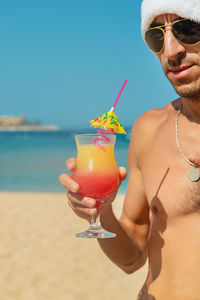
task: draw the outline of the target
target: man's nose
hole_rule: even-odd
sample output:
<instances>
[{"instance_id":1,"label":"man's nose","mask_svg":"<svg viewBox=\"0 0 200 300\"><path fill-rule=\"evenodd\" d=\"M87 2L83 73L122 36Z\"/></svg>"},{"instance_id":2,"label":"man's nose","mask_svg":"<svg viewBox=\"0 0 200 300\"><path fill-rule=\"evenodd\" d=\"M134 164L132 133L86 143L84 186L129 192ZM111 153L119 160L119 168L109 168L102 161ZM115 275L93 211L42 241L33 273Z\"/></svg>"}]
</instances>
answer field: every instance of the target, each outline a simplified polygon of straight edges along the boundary
<instances>
[{"instance_id":1,"label":"man's nose","mask_svg":"<svg viewBox=\"0 0 200 300\"><path fill-rule=\"evenodd\" d=\"M164 54L169 60L173 60L177 59L177 58L185 53L185 48L174 36L170 29L167 29L165 33L164 50Z\"/></svg>"}]
</instances>

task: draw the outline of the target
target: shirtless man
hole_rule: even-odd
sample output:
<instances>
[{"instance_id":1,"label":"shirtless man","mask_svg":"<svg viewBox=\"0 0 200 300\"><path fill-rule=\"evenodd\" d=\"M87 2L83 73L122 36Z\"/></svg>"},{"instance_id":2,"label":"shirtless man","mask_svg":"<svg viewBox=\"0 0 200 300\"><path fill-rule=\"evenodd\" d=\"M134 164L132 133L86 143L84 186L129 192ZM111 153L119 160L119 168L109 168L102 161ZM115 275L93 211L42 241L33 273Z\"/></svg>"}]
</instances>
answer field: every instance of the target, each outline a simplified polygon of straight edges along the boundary
<instances>
[{"instance_id":1,"label":"shirtless man","mask_svg":"<svg viewBox=\"0 0 200 300\"><path fill-rule=\"evenodd\" d=\"M101 215L101 222L104 228L117 233L117 237L112 239L99 239L98 241L105 254L117 265L128 274L134 272L143 266L147 259L149 264L148 276L138 297L139 300L200 300L200 294L200 166L200 42L200 0L143 0L142 9L142 33L147 44L160 60L164 73L180 96L180 98L170 103L161 109L152 109L137 119L133 127L129 150L129 180L122 215L118 221L112 212L112 202L115 198L116 192L108 198L109 203L103 207ZM95 199L82 198L77 195L78 185L72 181L70 175L64 174L60 176L60 183L69 190L68 197L69 205L77 215L88 220L96 211ZM67 168L72 171L75 166L75 159L71 158L67 162ZM121 181L126 177L126 171L122 166L120 169ZM155 26L162 26L155 30ZM149 27L153 28L148 31Z\"/></svg>"}]
</instances>

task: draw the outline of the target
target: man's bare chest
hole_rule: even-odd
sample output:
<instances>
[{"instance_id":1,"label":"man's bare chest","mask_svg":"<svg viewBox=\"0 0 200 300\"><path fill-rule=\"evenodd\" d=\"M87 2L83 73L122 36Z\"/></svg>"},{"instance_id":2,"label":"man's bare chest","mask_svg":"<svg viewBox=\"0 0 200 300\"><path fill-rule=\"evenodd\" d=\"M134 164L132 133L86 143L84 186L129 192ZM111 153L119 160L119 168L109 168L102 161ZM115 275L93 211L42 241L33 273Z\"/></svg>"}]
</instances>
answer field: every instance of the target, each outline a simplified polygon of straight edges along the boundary
<instances>
[{"instance_id":1,"label":"man's bare chest","mask_svg":"<svg viewBox=\"0 0 200 300\"><path fill-rule=\"evenodd\" d=\"M200 180L196 182L191 182L188 177L188 172L192 167L184 160L179 151L176 144L175 132L173 132L168 135L166 131L165 135L161 135L149 145L149 147L141 161L141 167L146 195L152 211L154 213L160 214L165 213L170 217L171 216L182 214L187 214L195 212L200 213Z\"/></svg>"}]
</instances>

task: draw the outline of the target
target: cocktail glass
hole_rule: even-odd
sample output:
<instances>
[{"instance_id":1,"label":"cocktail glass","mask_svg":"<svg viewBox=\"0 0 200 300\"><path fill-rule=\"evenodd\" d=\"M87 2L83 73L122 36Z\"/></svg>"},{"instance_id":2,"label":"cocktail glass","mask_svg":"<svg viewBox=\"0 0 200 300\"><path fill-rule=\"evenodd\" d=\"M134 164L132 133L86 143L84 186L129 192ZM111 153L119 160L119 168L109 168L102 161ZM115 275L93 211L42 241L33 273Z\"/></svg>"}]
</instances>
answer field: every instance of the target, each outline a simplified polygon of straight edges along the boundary
<instances>
[{"instance_id":1,"label":"cocktail glass","mask_svg":"<svg viewBox=\"0 0 200 300\"><path fill-rule=\"evenodd\" d=\"M77 147L77 155L76 168L72 174L72 178L79 184L79 188L78 195L85 196L91 198L96 199L97 206L98 212L95 216L92 216L90 227L86 231L76 234L77 237L84 238L111 238L116 236L116 233L109 232L102 228L99 218L100 214L101 206L105 198L111 194L117 189L119 182L119 172L115 158L114 153L114 148L116 136L112 134L106 135L109 141L100 141L99 135L95 134L81 134L75 136L76 143ZM94 142L98 138L98 144Z\"/></svg>"}]
</instances>

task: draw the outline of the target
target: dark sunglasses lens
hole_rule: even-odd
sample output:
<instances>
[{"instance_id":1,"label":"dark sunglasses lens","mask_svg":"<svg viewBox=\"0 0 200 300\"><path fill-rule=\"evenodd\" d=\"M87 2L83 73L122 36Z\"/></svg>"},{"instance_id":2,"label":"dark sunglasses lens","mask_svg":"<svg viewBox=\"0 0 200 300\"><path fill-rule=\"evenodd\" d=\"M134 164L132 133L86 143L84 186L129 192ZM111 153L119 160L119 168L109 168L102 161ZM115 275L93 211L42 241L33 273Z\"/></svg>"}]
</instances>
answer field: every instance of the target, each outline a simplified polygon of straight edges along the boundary
<instances>
[{"instance_id":1,"label":"dark sunglasses lens","mask_svg":"<svg viewBox=\"0 0 200 300\"><path fill-rule=\"evenodd\" d=\"M158 53L162 50L164 41L164 33L161 29L157 28L152 28L147 31L145 35L145 40L148 46L153 52Z\"/></svg>"},{"instance_id":2,"label":"dark sunglasses lens","mask_svg":"<svg viewBox=\"0 0 200 300\"><path fill-rule=\"evenodd\" d=\"M172 29L174 36L182 42L188 44L194 44L200 41L200 24L190 20L183 20L179 22L173 24Z\"/></svg>"}]
</instances>

